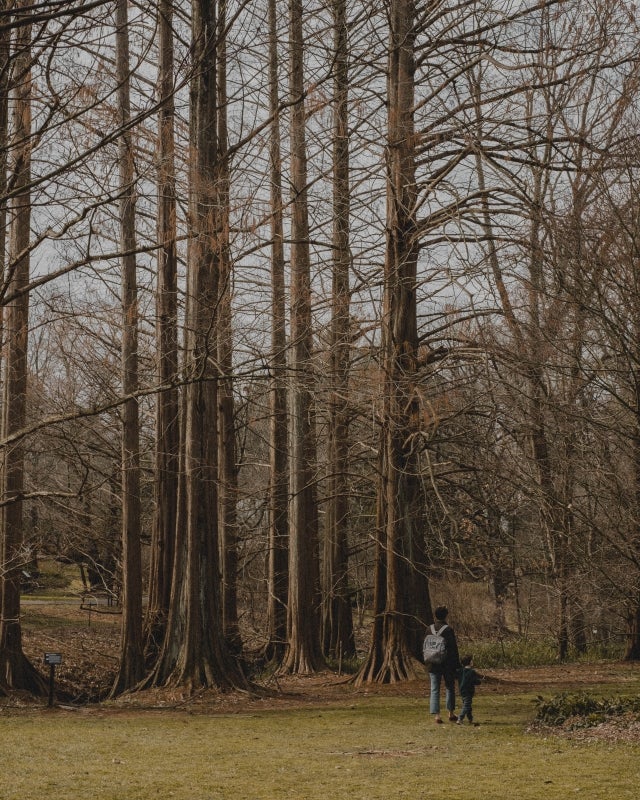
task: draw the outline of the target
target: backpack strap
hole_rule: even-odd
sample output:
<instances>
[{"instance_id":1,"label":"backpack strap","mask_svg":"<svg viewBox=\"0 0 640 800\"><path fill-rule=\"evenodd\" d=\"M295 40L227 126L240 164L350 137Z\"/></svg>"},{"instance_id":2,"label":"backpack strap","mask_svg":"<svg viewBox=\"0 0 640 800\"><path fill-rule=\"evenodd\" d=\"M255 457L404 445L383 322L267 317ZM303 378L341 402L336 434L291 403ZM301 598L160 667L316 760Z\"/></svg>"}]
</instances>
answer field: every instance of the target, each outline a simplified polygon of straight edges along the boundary
<instances>
[{"instance_id":1,"label":"backpack strap","mask_svg":"<svg viewBox=\"0 0 640 800\"><path fill-rule=\"evenodd\" d=\"M435 627L435 623L430 626L431 633L434 635L441 635L442 633L448 626L449 625L445 624L439 629L441 630L436 631Z\"/></svg>"}]
</instances>

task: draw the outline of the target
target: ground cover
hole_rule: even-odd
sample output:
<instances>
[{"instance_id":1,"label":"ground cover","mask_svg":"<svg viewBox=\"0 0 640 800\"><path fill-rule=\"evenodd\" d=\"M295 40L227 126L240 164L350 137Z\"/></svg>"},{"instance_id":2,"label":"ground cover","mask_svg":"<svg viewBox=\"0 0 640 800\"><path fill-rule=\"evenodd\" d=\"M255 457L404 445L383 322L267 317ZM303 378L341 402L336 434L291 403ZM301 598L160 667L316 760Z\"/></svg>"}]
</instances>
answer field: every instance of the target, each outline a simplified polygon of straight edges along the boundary
<instances>
[{"instance_id":1,"label":"ground cover","mask_svg":"<svg viewBox=\"0 0 640 800\"><path fill-rule=\"evenodd\" d=\"M225 704L185 703L180 710L106 704L79 709L5 708L0 713L2 800L28 800L53 795L70 800L149 800L160 797L181 800L266 800L291 797L300 800L418 798L450 797L460 800L518 797L524 800L557 799L580 794L593 800L636 797L640 776L639 745L625 742L584 742L526 732L534 712L534 692L496 686L478 696L476 714L481 726L435 725L427 713L424 685L368 692L346 692L344 685L332 693L312 678L305 693L302 678L283 700L249 699Z\"/></svg>"},{"instance_id":2,"label":"ground cover","mask_svg":"<svg viewBox=\"0 0 640 800\"><path fill-rule=\"evenodd\" d=\"M427 712L427 679L397 685L355 688L346 676L328 672L310 677L264 678L262 693L226 694L209 691L189 696L177 689L128 694L112 702L79 703L78 686L88 694L102 692L116 668L120 619L109 613L80 611L78 598L70 597L52 604L47 599L27 601L24 606L25 648L34 662L42 659L42 650L61 651L64 660L59 669L61 686L76 690L49 709L44 701L16 695L0 703L0 797L4 800L33 800L47 795L73 800L147 800L170 797L179 800L272 800L290 797L297 800L427 798L503 800L512 795L525 800L557 800L575 795L595 800L635 798L640 777L640 742L633 721L617 719L582 730L535 724L538 697L550 698L568 692L634 696L640 695L640 666L606 661L527 668L490 669L476 699L475 714L480 726L435 725Z\"/></svg>"}]
</instances>

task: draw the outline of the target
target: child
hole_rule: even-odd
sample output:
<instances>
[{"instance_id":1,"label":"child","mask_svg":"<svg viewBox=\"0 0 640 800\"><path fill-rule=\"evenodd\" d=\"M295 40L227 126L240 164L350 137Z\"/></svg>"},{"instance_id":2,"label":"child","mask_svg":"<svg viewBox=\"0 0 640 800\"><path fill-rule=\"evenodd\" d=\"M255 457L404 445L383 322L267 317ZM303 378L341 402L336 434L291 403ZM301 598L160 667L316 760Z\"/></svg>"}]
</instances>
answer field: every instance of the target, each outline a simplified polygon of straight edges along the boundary
<instances>
[{"instance_id":1,"label":"child","mask_svg":"<svg viewBox=\"0 0 640 800\"><path fill-rule=\"evenodd\" d=\"M472 704L476 686L482 681L482 677L473 668L473 659L471 655L466 655L461 660L462 667L458 672L459 686L462 702L462 708L457 720L457 724L461 724L466 716L471 724L473 721Z\"/></svg>"}]
</instances>

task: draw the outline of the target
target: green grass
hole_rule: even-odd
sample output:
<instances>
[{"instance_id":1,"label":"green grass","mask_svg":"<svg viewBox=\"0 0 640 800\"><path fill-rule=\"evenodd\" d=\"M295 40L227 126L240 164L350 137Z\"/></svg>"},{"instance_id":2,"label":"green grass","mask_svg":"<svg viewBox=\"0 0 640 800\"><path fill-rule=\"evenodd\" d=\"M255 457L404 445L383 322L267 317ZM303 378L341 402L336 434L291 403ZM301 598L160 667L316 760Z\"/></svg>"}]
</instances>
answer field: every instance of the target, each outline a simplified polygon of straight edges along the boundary
<instances>
[{"instance_id":1,"label":"green grass","mask_svg":"<svg viewBox=\"0 0 640 800\"><path fill-rule=\"evenodd\" d=\"M63 563L52 558L42 557L37 564L39 575L33 580L37 581L37 587L30 590L23 590L22 594L25 599L46 600L72 599L78 597L84 591L79 566L73 563Z\"/></svg>"},{"instance_id":2,"label":"green grass","mask_svg":"<svg viewBox=\"0 0 640 800\"><path fill-rule=\"evenodd\" d=\"M539 638L513 637L500 640L468 642L462 641L461 650L472 652L476 666L480 665L486 669L494 668L529 667L557 664L557 645L551 638L537 637ZM591 663L605 659L621 659L623 652L623 643L613 643L608 647L592 647L585 653L569 653L568 661L575 661L581 663Z\"/></svg>"},{"instance_id":3,"label":"green grass","mask_svg":"<svg viewBox=\"0 0 640 800\"><path fill-rule=\"evenodd\" d=\"M228 715L200 715L171 711L121 711L103 707L74 711L59 709L0 714L0 783L2 800L28 800L50 796L67 800L144 800L174 798L178 800L261 800L289 798L300 800L419 798L451 798L455 800L501 800L513 796L523 800L558 800L580 795L590 800L636 798L640 779L640 746L630 744L580 743L526 734L525 728L535 715L534 694L502 695L478 694L474 709L481 726L435 725L427 713L427 700L354 695L354 701L343 708L273 711Z\"/></svg>"}]
</instances>

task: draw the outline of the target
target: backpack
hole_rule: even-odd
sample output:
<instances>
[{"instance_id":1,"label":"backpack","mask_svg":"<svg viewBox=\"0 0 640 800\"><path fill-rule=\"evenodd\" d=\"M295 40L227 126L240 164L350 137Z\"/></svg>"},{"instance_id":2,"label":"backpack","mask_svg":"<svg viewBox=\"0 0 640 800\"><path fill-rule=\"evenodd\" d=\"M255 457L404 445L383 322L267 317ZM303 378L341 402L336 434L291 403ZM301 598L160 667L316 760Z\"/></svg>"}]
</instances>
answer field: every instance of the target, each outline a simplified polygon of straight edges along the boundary
<instances>
[{"instance_id":1,"label":"backpack","mask_svg":"<svg viewBox=\"0 0 640 800\"><path fill-rule=\"evenodd\" d=\"M425 664L441 664L445 661L446 655L446 641L441 633L448 627L445 623L437 632L434 625L430 625L430 631L425 636L423 644L423 660Z\"/></svg>"}]
</instances>

